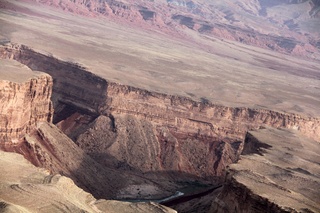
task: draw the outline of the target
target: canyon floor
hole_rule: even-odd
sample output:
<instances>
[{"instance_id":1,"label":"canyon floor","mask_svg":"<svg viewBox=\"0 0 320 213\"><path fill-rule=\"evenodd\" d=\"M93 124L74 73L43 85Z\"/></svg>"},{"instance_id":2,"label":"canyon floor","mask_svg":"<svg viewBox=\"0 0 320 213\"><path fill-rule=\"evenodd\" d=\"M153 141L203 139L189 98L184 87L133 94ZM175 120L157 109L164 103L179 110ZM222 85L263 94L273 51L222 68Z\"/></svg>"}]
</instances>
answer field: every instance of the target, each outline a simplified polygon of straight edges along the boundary
<instances>
[{"instance_id":1,"label":"canyon floor","mask_svg":"<svg viewBox=\"0 0 320 213\"><path fill-rule=\"evenodd\" d=\"M100 16L90 10L82 13L83 3L76 1L65 6L66 1L6 1L0 3L0 169L5 172L0 174L0 212L320 212L319 141L320 141L320 60L315 50L302 45L306 38L317 38L317 31L306 25L297 29L297 34L293 33L294 40L301 37L301 45L306 48L307 56L250 45L236 39L198 33L188 23L175 29L147 27L151 24L148 18L153 12L139 6L145 25L130 19L136 16L132 9L130 15L119 12L119 15L127 18L125 22L115 16ZM105 1L127 12L129 2ZM262 32L269 30L268 26L256 26L255 33L259 40ZM278 37L287 41L285 36L288 31L280 29ZM273 7L266 11L276 17L274 11L285 6ZM77 14L74 11L74 4L80 3ZM303 18L295 19L304 24ZM296 5L291 5L291 9L297 9ZM174 7L168 4L169 11Z\"/></svg>"}]
</instances>

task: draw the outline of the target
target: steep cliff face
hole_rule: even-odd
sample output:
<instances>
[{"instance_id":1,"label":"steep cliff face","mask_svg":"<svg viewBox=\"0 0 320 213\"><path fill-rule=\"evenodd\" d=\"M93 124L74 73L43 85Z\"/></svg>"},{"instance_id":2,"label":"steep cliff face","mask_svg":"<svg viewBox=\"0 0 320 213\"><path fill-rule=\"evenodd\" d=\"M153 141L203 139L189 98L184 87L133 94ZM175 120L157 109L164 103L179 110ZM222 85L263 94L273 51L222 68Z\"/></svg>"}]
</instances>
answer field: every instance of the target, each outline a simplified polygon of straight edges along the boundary
<instances>
[{"instance_id":1,"label":"steep cliff face","mask_svg":"<svg viewBox=\"0 0 320 213\"><path fill-rule=\"evenodd\" d=\"M12 58L26 65L33 70L42 70L49 74L53 79L53 91L52 98L55 114L54 119L58 120L64 117L65 115L60 113L65 105L73 106L90 114L98 114L106 97L105 91L107 83L104 79L100 78L95 75L88 72L82 67L77 64L69 62L65 62L52 57L41 54L34 51L25 46L13 45L8 45L1 49L0 54L2 58Z\"/></svg>"},{"instance_id":2,"label":"steep cliff face","mask_svg":"<svg viewBox=\"0 0 320 213\"><path fill-rule=\"evenodd\" d=\"M266 128L261 130L249 132L246 137L243 151L239 161L235 164L230 165L222 191L217 197L213 203L212 212L314 212L319 212L320 209L319 200L320 195L318 190L320 186L319 145L316 141L308 139L303 136L296 131L291 131L283 129Z\"/></svg>"},{"instance_id":3,"label":"steep cliff face","mask_svg":"<svg viewBox=\"0 0 320 213\"><path fill-rule=\"evenodd\" d=\"M268 110L243 108L234 108L214 105L207 103L196 102L186 98L154 93L109 82L107 90L107 98L106 111L112 117L100 116L94 122L87 124L89 129L81 131L80 126L68 131L70 135L76 131L79 135L73 135L77 144L89 153L97 160L112 165L117 168L126 165L145 172L152 171L177 171L186 172L197 177L210 179L214 176L223 175L226 165L236 161L241 150L245 132L251 129L258 129L264 126L283 127L291 129L296 129L310 137L319 139L319 120L315 118L306 118L298 115L281 113ZM67 120L60 122L58 126L68 126L72 123L81 124L81 117L74 115ZM114 157L115 161L104 162L102 152Z\"/></svg>"},{"instance_id":4,"label":"steep cliff face","mask_svg":"<svg viewBox=\"0 0 320 213\"><path fill-rule=\"evenodd\" d=\"M171 179L189 181L200 179L205 179L213 181L212 177L219 175L223 172L225 166L236 160L237 156L237 149L241 143L225 139L221 139L209 136L188 134L188 132L177 132L164 124L160 125L145 119L128 114L113 114L112 120L108 117L104 116L100 116L93 122L89 126L85 131L76 138L76 143L91 156L97 161L101 163L123 171L129 170L144 174L146 176L160 179L160 176ZM63 122L58 124L59 127Z\"/></svg>"},{"instance_id":5,"label":"steep cliff face","mask_svg":"<svg viewBox=\"0 0 320 213\"><path fill-rule=\"evenodd\" d=\"M242 149L242 143L246 131L253 129L258 129L264 126L281 127L298 130L310 138L320 140L320 119L262 109L255 109L214 105L204 99L200 102L183 97L157 93L115 83L109 82L88 72L82 67L43 55L23 46L12 46L2 48L1 53L2 57L13 58L32 68L46 72L53 76L54 82L53 93L53 100L55 108L54 122L84 150L93 158L100 163L119 169L140 171L152 175L159 171L172 177L179 177L173 172L186 173L196 179L201 178L212 180L212 177L222 175L226 166L235 161Z\"/></svg>"},{"instance_id":6,"label":"steep cliff face","mask_svg":"<svg viewBox=\"0 0 320 213\"><path fill-rule=\"evenodd\" d=\"M14 61L6 60L1 60L0 73L1 78L0 83L0 142L17 142L27 133L34 129L38 122L42 121L46 121L50 122L52 120L53 112L52 104L50 99L52 91L52 79L48 74L37 72L33 72L28 68Z\"/></svg>"},{"instance_id":7,"label":"steep cliff face","mask_svg":"<svg viewBox=\"0 0 320 213\"><path fill-rule=\"evenodd\" d=\"M308 162L317 162L318 156L312 150L317 150L320 139L320 122L318 118L309 117L263 109L256 109L215 105L204 99L197 101L188 98L149 91L108 81L88 72L85 68L73 63L68 63L34 51L24 46L9 45L0 48L1 58L12 58L35 70L43 71L53 76L53 89L52 101L55 108L54 123L79 146L75 144L54 126L47 123L39 125L38 120L29 123L31 128L21 134L29 133L25 138L25 142L15 146L2 146L7 150L15 151L19 150L34 164L71 177L80 185L99 197L128 198L152 198L170 193L179 187L177 183L197 181L204 183L215 183L225 176L227 166L237 161L242 150L246 156L242 156L239 164L233 165L227 174L224 188L212 206L212 212L257 212L266 208L273 212L284 212L299 209L310 211L317 210L317 192L299 188L297 182L288 182L286 178L305 184L308 189L319 189L319 181L310 174L319 175L317 164L304 168L302 164L309 165ZM276 192L283 198L280 203L273 202L272 197L266 197L257 190L264 187L268 191ZM42 93L32 87L37 82L28 85L34 97L40 98L42 94L50 95L46 87L37 86ZM267 126L290 129L301 133L289 133L289 131L276 130L268 131L263 129ZM265 153L267 148L272 150L266 159L254 158ZM246 135L247 131L256 129L264 134L255 136L252 132ZM282 204L297 201L297 206L291 207ZM263 169L252 172L244 167L249 165L250 169ZM273 171L275 175L265 174L264 171ZM53 110L49 107L49 114L50 121ZM266 139L269 145L261 144ZM52 86L52 82L48 79L48 85ZM33 109L37 109L37 105L32 105ZM278 170L281 165L284 170ZM292 169L290 165L297 165ZM287 195L288 191L293 193ZM13 86L19 88L23 86ZM301 134L309 138L304 138Z\"/></svg>"},{"instance_id":8,"label":"steep cliff face","mask_svg":"<svg viewBox=\"0 0 320 213\"><path fill-rule=\"evenodd\" d=\"M239 107L229 107L216 105L212 104L205 100L200 102L194 101L188 98L168 95L145 91L140 89L113 83L109 83L107 90L107 103L108 111L117 114L133 114L137 117L149 119L156 123L164 123L177 129L175 131L188 132L188 134L199 135L216 136L222 138L238 138L243 139L245 132L249 129L255 129L265 125L275 127L283 127L291 129L297 129L309 137L319 140L320 136L319 119L287 113L276 112L271 110L259 109L254 109Z\"/></svg>"}]
</instances>

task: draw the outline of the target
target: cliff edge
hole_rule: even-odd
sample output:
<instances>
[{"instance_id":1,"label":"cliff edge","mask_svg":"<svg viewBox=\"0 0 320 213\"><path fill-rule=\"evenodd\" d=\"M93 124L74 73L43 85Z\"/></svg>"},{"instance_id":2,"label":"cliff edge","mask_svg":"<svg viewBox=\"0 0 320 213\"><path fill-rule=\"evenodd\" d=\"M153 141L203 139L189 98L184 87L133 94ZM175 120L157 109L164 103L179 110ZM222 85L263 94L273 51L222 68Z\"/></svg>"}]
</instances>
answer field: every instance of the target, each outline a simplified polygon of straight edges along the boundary
<instances>
[{"instance_id":1,"label":"cliff edge","mask_svg":"<svg viewBox=\"0 0 320 213\"><path fill-rule=\"evenodd\" d=\"M22 139L25 134L30 132L40 121L45 121L52 122L53 110L52 103L50 99L52 91L52 86L53 82L51 77L47 74L40 72L34 72L26 66L19 63L19 62L12 60L1 60L0 67L0 142L17 142Z\"/></svg>"},{"instance_id":2,"label":"cliff edge","mask_svg":"<svg viewBox=\"0 0 320 213\"><path fill-rule=\"evenodd\" d=\"M268 128L256 131L252 131L247 134L242 154L239 161L235 164L230 165L229 170L226 176L226 182L222 191L215 200L211 212L297 212L320 212L320 194L319 190L320 186L320 148L318 143L301 135L297 131L289 130Z\"/></svg>"},{"instance_id":3,"label":"cliff edge","mask_svg":"<svg viewBox=\"0 0 320 213\"><path fill-rule=\"evenodd\" d=\"M34 71L16 61L10 60L1 60L0 67L0 149L8 152L0 151L0 212L132 212L177 212L173 210L155 203L130 203L107 200L97 200L86 191L93 192L95 196L106 198L114 197L122 189L133 185L143 188L154 183L142 178L128 174L124 174L101 165L87 155L62 132L52 124L53 109L51 99L53 81L50 75ZM141 190L130 194L134 197L136 193L145 193ZM159 196L163 196L163 192L154 191ZM150 190L146 193L154 195ZM157 189L156 185L151 189Z\"/></svg>"}]
</instances>

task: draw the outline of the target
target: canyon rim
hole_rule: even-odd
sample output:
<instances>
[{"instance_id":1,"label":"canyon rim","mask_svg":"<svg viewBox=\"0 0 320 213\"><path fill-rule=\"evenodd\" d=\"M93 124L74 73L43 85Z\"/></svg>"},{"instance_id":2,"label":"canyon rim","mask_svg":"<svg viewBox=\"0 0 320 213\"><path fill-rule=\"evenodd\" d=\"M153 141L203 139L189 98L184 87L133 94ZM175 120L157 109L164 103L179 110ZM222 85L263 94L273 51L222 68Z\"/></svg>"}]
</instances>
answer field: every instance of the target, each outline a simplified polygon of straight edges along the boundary
<instances>
[{"instance_id":1,"label":"canyon rim","mask_svg":"<svg viewBox=\"0 0 320 213\"><path fill-rule=\"evenodd\" d=\"M7 212L216 212L320 212L320 180L320 109L320 28L319 1L301 1L117 1L21 0L17 1L5 0L0 3L0 149L0 211Z\"/></svg>"}]
</instances>

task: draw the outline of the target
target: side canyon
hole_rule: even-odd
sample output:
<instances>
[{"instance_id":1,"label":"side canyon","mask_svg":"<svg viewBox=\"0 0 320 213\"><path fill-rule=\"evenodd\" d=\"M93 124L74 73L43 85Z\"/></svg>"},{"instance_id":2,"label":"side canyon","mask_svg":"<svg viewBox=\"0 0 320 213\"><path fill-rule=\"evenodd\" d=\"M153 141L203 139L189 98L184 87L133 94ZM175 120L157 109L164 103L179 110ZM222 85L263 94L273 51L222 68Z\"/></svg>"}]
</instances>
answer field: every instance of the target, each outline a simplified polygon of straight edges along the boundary
<instances>
[{"instance_id":1,"label":"side canyon","mask_svg":"<svg viewBox=\"0 0 320 213\"><path fill-rule=\"evenodd\" d=\"M35 165L45 168L53 174L59 173L71 178L77 185L100 199L157 199L165 197L192 186L194 192L183 192L186 196L200 192L199 188L209 189L227 182L216 200L212 199L208 210L224 212L225 208L222 200L228 202L226 189L231 188L229 181L231 172L227 168L238 161L248 141L248 131L265 131L265 128L285 128L303 135L317 145L320 140L320 119L296 114L269 110L261 108L233 107L217 105L204 98L194 100L184 97L150 91L109 81L94 74L79 64L64 61L35 51L23 45L8 43L0 47L0 56L6 64L16 63L25 68L34 78L21 84L13 81L1 81L1 94L0 146L2 150L18 152ZM275 205L269 212L286 212L276 203L268 199L262 204L266 206ZM237 206L236 202L242 202L235 197L230 203L234 202L238 212L249 212L246 208ZM318 173L314 184L319 185ZM252 154L259 154L258 149ZM252 200L259 199L252 195ZM317 191L312 197L318 196ZM320 207L316 206L310 211Z\"/></svg>"}]
</instances>

